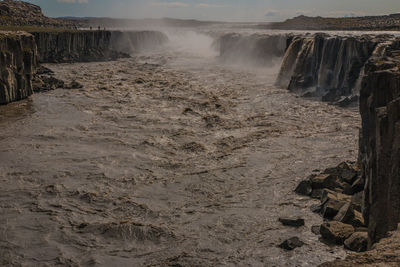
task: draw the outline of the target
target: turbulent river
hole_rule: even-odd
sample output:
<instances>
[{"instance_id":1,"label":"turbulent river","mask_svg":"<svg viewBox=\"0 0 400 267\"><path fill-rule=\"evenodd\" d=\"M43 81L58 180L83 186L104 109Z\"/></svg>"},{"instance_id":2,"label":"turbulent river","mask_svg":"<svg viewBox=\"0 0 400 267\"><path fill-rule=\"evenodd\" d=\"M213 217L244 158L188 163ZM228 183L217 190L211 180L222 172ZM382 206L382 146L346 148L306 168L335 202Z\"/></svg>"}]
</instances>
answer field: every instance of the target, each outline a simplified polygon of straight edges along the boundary
<instances>
[{"instance_id":1,"label":"turbulent river","mask_svg":"<svg viewBox=\"0 0 400 267\"><path fill-rule=\"evenodd\" d=\"M45 65L56 73L56 77L68 81L75 80L84 86L80 89L61 89L33 95L30 99L0 107L0 263L30 266L183 266L313 266L345 255L343 248L324 245L311 231L311 226L321 223L320 216L311 212L309 206L318 201L296 195L293 191L298 182L317 169L322 169L356 157L360 120L357 109L345 109L297 96L274 86L279 65L269 68L224 65L211 53L196 47L197 41L185 49L158 51L112 62ZM296 235L307 244L302 247L287 253L276 246L283 241ZM297 215L305 219L306 225L298 229L281 226L278 217Z\"/></svg>"}]
</instances>

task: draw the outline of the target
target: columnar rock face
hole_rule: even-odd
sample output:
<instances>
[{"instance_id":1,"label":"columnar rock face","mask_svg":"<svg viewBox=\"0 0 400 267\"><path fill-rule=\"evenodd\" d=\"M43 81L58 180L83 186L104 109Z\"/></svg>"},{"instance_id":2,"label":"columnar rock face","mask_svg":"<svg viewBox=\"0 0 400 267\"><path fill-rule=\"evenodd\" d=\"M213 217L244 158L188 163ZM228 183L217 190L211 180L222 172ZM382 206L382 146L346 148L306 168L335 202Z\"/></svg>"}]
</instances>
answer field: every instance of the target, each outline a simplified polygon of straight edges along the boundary
<instances>
[{"instance_id":1,"label":"columnar rock face","mask_svg":"<svg viewBox=\"0 0 400 267\"><path fill-rule=\"evenodd\" d=\"M364 216L369 226L369 245L385 236L386 232L395 229L400 221L400 62L399 58L400 52L400 40L396 40L386 48L386 57L376 58L367 63L365 70L366 74L362 82L362 88L360 94L360 110L362 118L362 128L360 134L359 160L361 165L362 175L366 182L364 194Z\"/></svg>"},{"instance_id":2,"label":"columnar rock face","mask_svg":"<svg viewBox=\"0 0 400 267\"><path fill-rule=\"evenodd\" d=\"M6 104L10 102L20 100L25 98L32 94L32 79L36 69L36 62L37 51L35 42L33 36L27 33L19 32L0 32L0 104Z\"/></svg>"},{"instance_id":3,"label":"columnar rock face","mask_svg":"<svg viewBox=\"0 0 400 267\"><path fill-rule=\"evenodd\" d=\"M129 54L133 54L137 52L154 49L159 47L164 44L168 42L168 37L164 33L156 31L112 31L111 36L111 49L117 51Z\"/></svg>"},{"instance_id":4,"label":"columnar rock face","mask_svg":"<svg viewBox=\"0 0 400 267\"><path fill-rule=\"evenodd\" d=\"M107 31L44 31L42 32L34 32L32 33L35 37L38 49L38 58L39 62L50 62L54 63L61 62L92 61L105 60L117 55L110 50L111 32Z\"/></svg>"},{"instance_id":5,"label":"columnar rock face","mask_svg":"<svg viewBox=\"0 0 400 267\"><path fill-rule=\"evenodd\" d=\"M81 62L98 61L114 59L122 57L127 57L131 54L146 49L155 48L167 42L168 38L163 33L154 31L129 32L117 31L99 31L67 31L33 32L37 43L38 51L38 56L39 62L50 62L54 63L61 62Z\"/></svg>"},{"instance_id":6,"label":"columnar rock face","mask_svg":"<svg viewBox=\"0 0 400 267\"><path fill-rule=\"evenodd\" d=\"M363 71L366 61L374 54L378 44L384 40L392 38L387 36L370 37L372 36L350 37L331 36L324 34L316 34L309 36L295 36L288 39L288 45L277 81L277 85L306 95L322 97L322 100L332 102L342 101L346 97L350 99L356 99L358 94L358 90L357 86L360 75Z\"/></svg>"},{"instance_id":7,"label":"columnar rock face","mask_svg":"<svg viewBox=\"0 0 400 267\"><path fill-rule=\"evenodd\" d=\"M271 65L275 59L281 58L285 52L287 37L286 35L265 35L260 34L244 35L232 33L233 34L226 34L220 37L216 42L219 46L220 54L222 60L232 63L247 63L265 66Z\"/></svg>"}]
</instances>

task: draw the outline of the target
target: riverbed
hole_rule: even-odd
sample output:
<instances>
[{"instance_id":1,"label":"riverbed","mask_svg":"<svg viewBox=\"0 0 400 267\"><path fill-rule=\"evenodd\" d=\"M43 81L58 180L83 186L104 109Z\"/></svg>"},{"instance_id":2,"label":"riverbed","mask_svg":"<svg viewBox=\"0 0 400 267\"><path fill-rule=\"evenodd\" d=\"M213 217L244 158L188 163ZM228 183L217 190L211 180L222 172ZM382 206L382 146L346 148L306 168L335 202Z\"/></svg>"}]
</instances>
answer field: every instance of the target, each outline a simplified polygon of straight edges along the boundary
<instances>
[{"instance_id":1,"label":"riverbed","mask_svg":"<svg viewBox=\"0 0 400 267\"><path fill-rule=\"evenodd\" d=\"M315 100L300 97L274 85L279 65L264 67L238 66L221 63L215 54L193 53L181 49L176 51L162 50L116 61L95 63L51 64L45 65L54 71L57 78L82 84L81 89L62 89L36 94L26 100L0 107L0 264L36 266L194 266L311 266L346 256L342 247L330 247L320 242L310 229L322 221L320 216L311 212L309 206L317 201L296 195L293 191L298 182L316 170L336 165L345 160L356 160L360 120L357 108L342 108ZM284 239L298 236L306 245L288 253L277 247ZM307 224L300 228L289 228L281 225L277 218L286 216L301 216Z\"/></svg>"}]
</instances>

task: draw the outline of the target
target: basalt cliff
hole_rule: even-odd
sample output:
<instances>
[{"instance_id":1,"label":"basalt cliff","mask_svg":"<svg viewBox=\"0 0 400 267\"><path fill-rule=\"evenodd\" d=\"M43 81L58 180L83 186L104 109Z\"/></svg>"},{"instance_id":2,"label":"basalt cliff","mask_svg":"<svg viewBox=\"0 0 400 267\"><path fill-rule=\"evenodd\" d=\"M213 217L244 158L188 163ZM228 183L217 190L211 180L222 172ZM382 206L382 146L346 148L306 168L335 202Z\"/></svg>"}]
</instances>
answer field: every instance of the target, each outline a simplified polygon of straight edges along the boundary
<instances>
[{"instance_id":1,"label":"basalt cliff","mask_svg":"<svg viewBox=\"0 0 400 267\"><path fill-rule=\"evenodd\" d=\"M322 101L335 102L345 106L358 100L361 82L367 60L374 56L380 56L385 43L391 40L394 37L385 35L379 36L373 36L367 35L355 37L353 36L332 36L324 34L317 34L309 36L293 36L288 38L288 44L277 81L277 85L306 96L315 97L320 97Z\"/></svg>"},{"instance_id":2,"label":"basalt cliff","mask_svg":"<svg viewBox=\"0 0 400 267\"><path fill-rule=\"evenodd\" d=\"M139 31L135 32L103 31L79 31L69 30L65 31L55 30L47 30L49 31L15 32L0 32L0 68L2 69L0 83L0 104L4 104L23 99L29 96L33 93L32 86L32 82L36 75L37 63L83 62L111 60L123 57L129 57L129 55L144 49L153 49L166 43L168 39L163 33L154 31L143 32ZM42 84L41 82L37 83L37 78L34 84ZM125 41L129 38L129 42Z\"/></svg>"},{"instance_id":3,"label":"basalt cliff","mask_svg":"<svg viewBox=\"0 0 400 267\"><path fill-rule=\"evenodd\" d=\"M37 51L34 37L30 34L22 32L0 32L0 93L0 104L5 104L14 101L20 100L25 98L32 94L32 79L35 73L37 65Z\"/></svg>"}]
</instances>

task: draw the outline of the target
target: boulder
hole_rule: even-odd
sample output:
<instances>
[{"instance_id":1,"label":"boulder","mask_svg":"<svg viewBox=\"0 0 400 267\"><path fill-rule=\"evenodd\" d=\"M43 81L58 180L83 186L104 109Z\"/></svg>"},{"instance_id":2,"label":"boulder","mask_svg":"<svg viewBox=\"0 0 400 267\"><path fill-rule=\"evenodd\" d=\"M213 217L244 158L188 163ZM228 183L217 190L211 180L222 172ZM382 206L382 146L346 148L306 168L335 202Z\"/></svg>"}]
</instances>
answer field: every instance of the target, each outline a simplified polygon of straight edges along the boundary
<instances>
[{"instance_id":1,"label":"boulder","mask_svg":"<svg viewBox=\"0 0 400 267\"><path fill-rule=\"evenodd\" d=\"M354 210L353 207L352 203L349 202L342 206L342 207L334 218L335 221L338 221L343 223L350 224L355 227L363 227L364 225L364 219L362 215L359 211Z\"/></svg>"},{"instance_id":2,"label":"boulder","mask_svg":"<svg viewBox=\"0 0 400 267\"><path fill-rule=\"evenodd\" d=\"M349 196L329 190L325 189L323 193L321 198L322 206L322 214L324 218L331 219L335 217L343 206L351 202L351 196Z\"/></svg>"},{"instance_id":3,"label":"boulder","mask_svg":"<svg viewBox=\"0 0 400 267\"><path fill-rule=\"evenodd\" d=\"M320 174L310 178L311 185L313 189L321 189L326 188L333 189L338 187L337 180L334 175L328 174Z\"/></svg>"},{"instance_id":4,"label":"boulder","mask_svg":"<svg viewBox=\"0 0 400 267\"><path fill-rule=\"evenodd\" d=\"M368 233L364 232L354 232L349 238L344 241L344 245L346 249L357 252L363 252L367 250L368 240Z\"/></svg>"},{"instance_id":5,"label":"boulder","mask_svg":"<svg viewBox=\"0 0 400 267\"><path fill-rule=\"evenodd\" d=\"M303 243L298 237L293 237L291 238L286 240L281 243L278 247L279 247L286 250L292 250L296 248L300 247L304 245L304 241Z\"/></svg>"},{"instance_id":6,"label":"boulder","mask_svg":"<svg viewBox=\"0 0 400 267\"><path fill-rule=\"evenodd\" d=\"M288 226L297 227L304 226L304 219L300 218L279 218L279 220L283 225Z\"/></svg>"},{"instance_id":7,"label":"boulder","mask_svg":"<svg viewBox=\"0 0 400 267\"><path fill-rule=\"evenodd\" d=\"M320 232L323 239L331 243L334 243L339 245L343 244L345 240L349 238L354 232L354 227L348 224L345 224L341 222L335 221L331 221L333 222L328 222L321 225Z\"/></svg>"}]
</instances>

